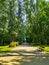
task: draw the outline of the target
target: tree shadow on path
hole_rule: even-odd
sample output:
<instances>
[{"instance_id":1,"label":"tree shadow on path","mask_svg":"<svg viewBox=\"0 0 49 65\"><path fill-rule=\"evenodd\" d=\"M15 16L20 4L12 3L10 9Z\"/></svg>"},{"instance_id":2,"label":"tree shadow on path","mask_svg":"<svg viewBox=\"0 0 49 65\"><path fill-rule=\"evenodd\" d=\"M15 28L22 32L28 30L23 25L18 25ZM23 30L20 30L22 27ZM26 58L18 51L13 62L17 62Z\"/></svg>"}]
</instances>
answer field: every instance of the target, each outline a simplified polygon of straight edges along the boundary
<instances>
[{"instance_id":1,"label":"tree shadow on path","mask_svg":"<svg viewBox=\"0 0 49 65\"><path fill-rule=\"evenodd\" d=\"M18 50L11 51L1 56L0 57L0 65L49 65L49 55L41 52L39 51L37 50L39 49L28 51L25 49L20 49Z\"/></svg>"}]
</instances>

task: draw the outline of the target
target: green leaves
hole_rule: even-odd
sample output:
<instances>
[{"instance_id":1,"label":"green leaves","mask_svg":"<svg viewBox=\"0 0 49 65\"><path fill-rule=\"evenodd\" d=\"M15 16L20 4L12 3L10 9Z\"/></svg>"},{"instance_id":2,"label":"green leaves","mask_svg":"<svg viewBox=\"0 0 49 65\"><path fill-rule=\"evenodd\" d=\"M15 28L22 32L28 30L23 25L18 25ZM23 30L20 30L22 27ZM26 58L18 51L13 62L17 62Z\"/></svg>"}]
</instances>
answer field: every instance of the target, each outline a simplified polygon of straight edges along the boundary
<instances>
[{"instance_id":1,"label":"green leaves","mask_svg":"<svg viewBox=\"0 0 49 65\"><path fill-rule=\"evenodd\" d=\"M45 0L36 0L36 2L34 5L34 0L24 0L21 2L20 0L20 2L16 0L0 0L0 34L1 32L0 40L2 38L2 40L1 41L5 42L4 41L4 38L3 37L9 36L8 37L6 40L9 41L8 39L9 37L10 35L10 41L12 41L13 41L13 39L15 36L17 40L18 39L21 43L25 40L23 39L26 38L27 42L35 42L39 43L40 41L40 43L44 42L42 43L47 42L48 39L49 41L49 2L45 2ZM25 20L25 16L26 14L26 18L25 22L23 22L22 17L23 17L23 15ZM4 34L3 36L1 35Z\"/></svg>"}]
</instances>

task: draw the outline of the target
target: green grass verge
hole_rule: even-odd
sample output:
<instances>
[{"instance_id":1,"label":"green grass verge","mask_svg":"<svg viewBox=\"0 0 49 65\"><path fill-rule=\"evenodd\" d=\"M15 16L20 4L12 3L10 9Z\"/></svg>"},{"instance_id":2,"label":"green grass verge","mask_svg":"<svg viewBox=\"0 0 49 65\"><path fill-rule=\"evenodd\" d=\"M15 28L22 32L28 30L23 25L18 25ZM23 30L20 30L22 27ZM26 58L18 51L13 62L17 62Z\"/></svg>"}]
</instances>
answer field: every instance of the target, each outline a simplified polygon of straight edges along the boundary
<instances>
[{"instance_id":1,"label":"green grass verge","mask_svg":"<svg viewBox=\"0 0 49 65\"><path fill-rule=\"evenodd\" d=\"M48 53L49 53L49 46L47 45L43 45L44 47L44 51ZM37 48L40 48L42 46L37 46Z\"/></svg>"},{"instance_id":2,"label":"green grass verge","mask_svg":"<svg viewBox=\"0 0 49 65\"><path fill-rule=\"evenodd\" d=\"M8 45L6 46L0 46L0 54L6 53L7 52L13 49L14 48L10 47Z\"/></svg>"},{"instance_id":3,"label":"green grass verge","mask_svg":"<svg viewBox=\"0 0 49 65\"><path fill-rule=\"evenodd\" d=\"M45 46L44 50L47 52L49 52L49 46Z\"/></svg>"}]
</instances>

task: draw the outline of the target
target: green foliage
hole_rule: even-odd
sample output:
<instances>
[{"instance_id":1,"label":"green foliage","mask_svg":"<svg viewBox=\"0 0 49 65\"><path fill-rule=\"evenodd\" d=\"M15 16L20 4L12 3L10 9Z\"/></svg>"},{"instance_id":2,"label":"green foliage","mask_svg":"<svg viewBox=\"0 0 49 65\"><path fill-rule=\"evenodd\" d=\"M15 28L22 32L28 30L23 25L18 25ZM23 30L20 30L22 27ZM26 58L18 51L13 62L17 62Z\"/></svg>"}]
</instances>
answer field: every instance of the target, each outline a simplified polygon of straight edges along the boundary
<instances>
[{"instance_id":1,"label":"green foliage","mask_svg":"<svg viewBox=\"0 0 49 65\"><path fill-rule=\"evenodd\" d=\"M21 45L24 41L25 43L25 39L26 37L26 41L29 43L32 43L33 46L33 44L38 45L39 43L39 45L43 44L41 45L45 44L49 44L49 2L47 2L44 0L36 0L36 3L34 3L34 0L23 0L22 2L19 0L18 1L14 0L3 0L5 1L1 0L0 1L0 45L10 44L10 42L15 41L19 41ZM22 18L25 14L26 15L26 19L24 23L22 19ZM25 20L25 17L24 18Z\"/></svg>"},{"instance_id":2,"label":"green foliage","mask_svg":"<svg viewBox=\"0 0 49 65\"><path fill-rule=\"evenodd\" d=\"M27 36L27 42L31 42L33 46L35 42L35 45L37 45L40 44L41 45L42 44L43 45L43 44L47 44L48 43L49 44L48 38L49 39L49 36L48 33L49 33L49 30L48 29L49 29L49 24L48 21L49 21L48 17L49 17L48 15L49 15L48 9L49 9L49 2L45 2L45 0L41 0L41 1L38 0L36 1L36 4L33 5L33 10L31 9L31 5L30 5L29 2L27 6L30 5L30 9L31 9L31 11L33 11L33 13L30 13L30 10L28 10L29 11L29 13L27 12L27 14L28 16L27 16L27 25L26 25L26 30L27 32L26 32L26 36ZM30 2L31 3L31 2ZM27 8L28 9L28 8ZM34 11L33 10L34 10Z\"/></svg>"},{"instance_id":3,"label":"green foliage","mask_svg":"<svg viewBox=\"0 0 49 65\"><path fill-rule=\"evenodd\" d=\"M6 45L13 41L17 41L22 38L18 35L21 35L22 37L21 32L18 31L21 31L21 27L19 27L23 25L20 23L23 23L19 20L21 20L21 15L20 17L21 14L20 9L21 9L18 3L20 3L15 0L3 0L5 1L1 0L0 1L0 14L1 12L0 17L0 45L4 45L5 42L6 44ZM16 14L16 8L19 6L18 10L19 8L19 16L16 17L15 12Z\"/></svg>"}]
</instances>

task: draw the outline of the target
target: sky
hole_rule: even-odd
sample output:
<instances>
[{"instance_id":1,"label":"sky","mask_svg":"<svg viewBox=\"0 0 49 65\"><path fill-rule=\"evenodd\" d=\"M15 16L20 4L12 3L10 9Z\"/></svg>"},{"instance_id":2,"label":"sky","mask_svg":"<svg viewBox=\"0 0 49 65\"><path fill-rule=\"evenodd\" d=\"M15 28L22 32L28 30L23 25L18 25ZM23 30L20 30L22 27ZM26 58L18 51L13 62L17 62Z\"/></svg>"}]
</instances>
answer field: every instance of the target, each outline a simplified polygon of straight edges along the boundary
<instances>
[{"instance_id":1,"label":"sky","mask_svg":"<svg viewBox=\"0 0 49 65\"><path fill-rule=\"evenodd\" d=\"M26 15L25 13L22 17L24 23L26 20ZM23 0L19 0L17 1L23 2ZM36 0L34 0L34 5L36 2ZM49 0L45 0L48 1L49 1ZM22 4L23 6L23 3Z\"/></svg>"},{"instance_id":2,"label":"sky","mask_svg":"<svg viewBox=\"0 0 49 65\"><path fill-rule=\"evenodd\" d=\"M45 0L48 1L49 1L49 0Z\"/></svg>"}]
</instances>

